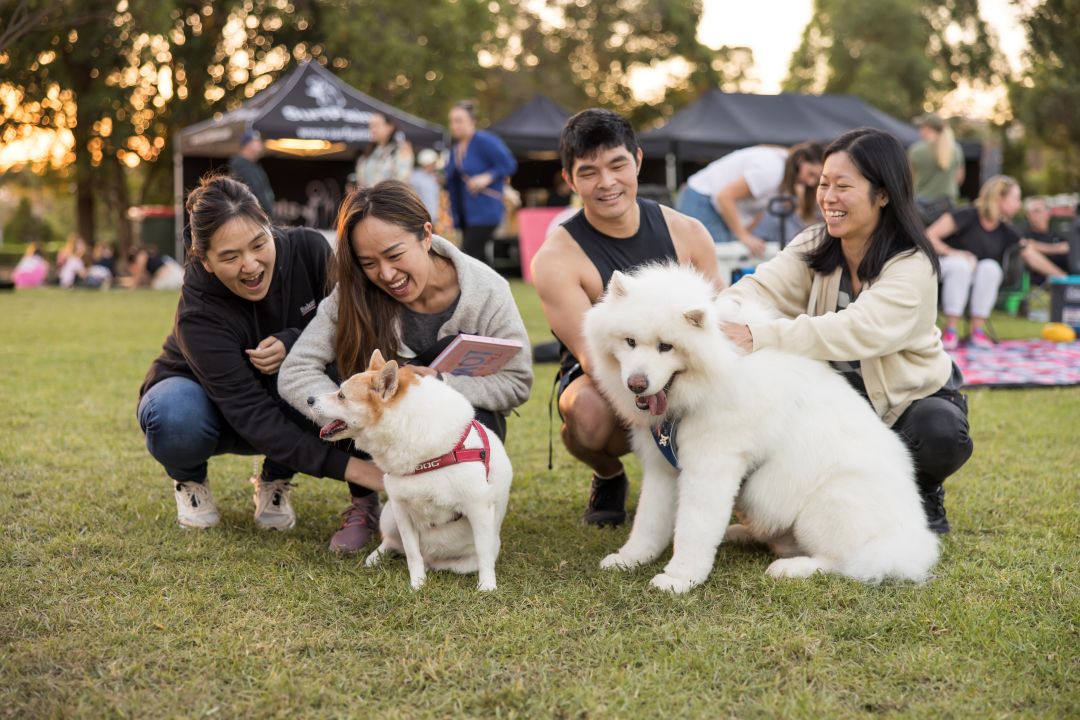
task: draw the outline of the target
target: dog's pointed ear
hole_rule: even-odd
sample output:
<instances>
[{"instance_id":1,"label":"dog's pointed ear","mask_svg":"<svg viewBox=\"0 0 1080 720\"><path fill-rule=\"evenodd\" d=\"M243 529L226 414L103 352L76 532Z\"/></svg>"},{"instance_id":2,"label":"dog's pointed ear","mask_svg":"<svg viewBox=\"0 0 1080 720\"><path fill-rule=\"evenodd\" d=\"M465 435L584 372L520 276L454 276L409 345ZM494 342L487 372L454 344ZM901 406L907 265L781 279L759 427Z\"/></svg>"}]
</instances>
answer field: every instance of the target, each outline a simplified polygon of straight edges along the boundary
<instances>
[{"instance_id":1,"label":"dog's pointed ear","mask_svg":"<svg viewBox=\"0 0 1080 720\"><path fill-rule=\"evenodd\" d=\"M379 349L375 349L372 354L369 360L368 370L372 370L377 371L382 369L386 364L386 363Z\"/></svg>"},{"instance_id":2,"label":"dog's pointed ear","mask_svg":"<svg viewBox=\"0 0 1080 720\"><path fill-rule=\"evenodd\" d=\"M613 272L608 285L608 292L610 297L619 298L624 297L627 293L625 285L626 276L618 270Z\"/></svg>"},{"instance_id":3,"label":"dog's pointed ear","mask_svg":"<svg viewBox=\"0 0 1080 720\"><path fill-rule=\"evenodd\" d=\"M695 327L700 328L704 327L706 314L703 308L695 308L686 311L683 316L689 324Z\"/></svg>"},{"instance_id":4,"label":"dog's pointed ear","mask_svg":"<svg viewBox=\"0 0 1080 720\"><path fill-rule=\"evenodd\" d=\"M398 363L394 360L384 363L377 377L374 389L381 399L385 401L394 396L398 388Z\"/></svg>"}]
</instances>

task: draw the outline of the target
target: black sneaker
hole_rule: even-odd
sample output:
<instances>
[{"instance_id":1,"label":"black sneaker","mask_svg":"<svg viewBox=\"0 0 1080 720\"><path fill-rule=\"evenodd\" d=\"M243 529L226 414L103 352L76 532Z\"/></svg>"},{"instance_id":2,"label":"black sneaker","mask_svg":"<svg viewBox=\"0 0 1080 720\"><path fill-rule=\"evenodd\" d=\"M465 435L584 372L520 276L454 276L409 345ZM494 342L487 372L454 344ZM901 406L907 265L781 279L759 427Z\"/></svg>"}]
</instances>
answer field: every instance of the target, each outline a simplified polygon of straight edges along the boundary
<instances>
[{"instance_id":1,"label":"black sneaker","mask_svg":"<svg viewBox=\"0 0 1080 720\"><path fill-rule=\"evenodd\" d=\"M927 489L920 488L920 494L924 510L926 514L929 528L934 532L940 535L949 533L950 527L947 520L944 502L945 494L943 486L939 485L933 488Z\"/></svg>"},{"instance_id":2,"label":"black sneaker","mask_svg":"<svg viewBox=\"0 0 1080 720\"><path fill-rule=\"evenodd\" d=\"M583 516L583 520L587 524L598 526L617 526L623 524L626 519L625 505L628 487L628 480L624 471L613 478L603 479L593 476L588 506Z\"/></svg>"}]
</instances>

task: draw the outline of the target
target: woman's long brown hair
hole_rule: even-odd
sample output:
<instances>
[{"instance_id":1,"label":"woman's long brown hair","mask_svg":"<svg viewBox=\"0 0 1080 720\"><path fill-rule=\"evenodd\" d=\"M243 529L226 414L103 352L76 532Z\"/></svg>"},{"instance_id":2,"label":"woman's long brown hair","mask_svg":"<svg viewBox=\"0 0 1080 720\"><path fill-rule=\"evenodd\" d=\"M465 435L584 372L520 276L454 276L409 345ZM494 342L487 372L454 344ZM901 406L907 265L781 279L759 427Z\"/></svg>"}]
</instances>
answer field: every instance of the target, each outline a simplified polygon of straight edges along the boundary
<instances>
[{"instance_id":1,"label":"woman's long brown hair","mask_svg":"<svg viewBox=\"0 0 1080 720\"><path fill-rule=\"evenodd\" d=\"M416 236L418 242L422 242L429 217L426 208L411 187L397 180L385 180L372 187L355 189L343 201L339 210L337 224L337 244L329 279L338 287L338 312L335 346L336 365L342 379L364 370L373 351L378 348L386 358L397 358L401 347L399 328L401 304L369 281L359 264L351 244L352 234L357 225L367 217L374 217L399 227Z\"/></svg>"},{"instance_id":2,"label":"woman's long brown hair","mask_svg":"<svg viewBox=\"0 0 1080 720\"><path fill-rule=\"evenodd\" d=\"M824 146L816 142L805 142L791 147L785 165L785 172L780 186L783 193L793 196L797 193L795 187L801 165L808 162L823 163ZM816 187L804 188L801 206L796 209L796 214L805 222L813 222L817 215L816 198Z\"/></svg>"}]
</instances>

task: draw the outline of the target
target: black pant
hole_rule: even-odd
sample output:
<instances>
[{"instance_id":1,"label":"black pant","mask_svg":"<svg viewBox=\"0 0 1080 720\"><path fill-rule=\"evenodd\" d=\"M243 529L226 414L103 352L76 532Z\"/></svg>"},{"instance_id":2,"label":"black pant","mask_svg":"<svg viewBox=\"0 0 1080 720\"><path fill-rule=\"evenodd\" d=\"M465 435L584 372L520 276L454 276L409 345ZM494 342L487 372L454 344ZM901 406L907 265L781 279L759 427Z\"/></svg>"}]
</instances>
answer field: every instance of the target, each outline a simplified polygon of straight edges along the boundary
<instances>
[{"instance_id":1,"label":"black pant","mask_svg":"<svg viewBox=\"0 0 1080 720\"><path fill-rule=\"evenodd\" d=\"M463 229L463 251L468 255L487 264L486 245L492 239L497 226L495 225L479 225L475 226L469 226Z\"/></svg>"},{"instance_id":2,"label":"black pant","mask_svg":"<svg viewBox=\"0 0 1080 720\"><path fill-rule=\"evenodd\" d=\"M942 390L935 394L912 403L893 426L893 430L899 435L911 453L915 466L917 483L921 491L926 492L941 486L945 479L959 470L970 457L973 451L973 444L969 434L966 397L957 392Z\"/></svg>"}]
</instances>

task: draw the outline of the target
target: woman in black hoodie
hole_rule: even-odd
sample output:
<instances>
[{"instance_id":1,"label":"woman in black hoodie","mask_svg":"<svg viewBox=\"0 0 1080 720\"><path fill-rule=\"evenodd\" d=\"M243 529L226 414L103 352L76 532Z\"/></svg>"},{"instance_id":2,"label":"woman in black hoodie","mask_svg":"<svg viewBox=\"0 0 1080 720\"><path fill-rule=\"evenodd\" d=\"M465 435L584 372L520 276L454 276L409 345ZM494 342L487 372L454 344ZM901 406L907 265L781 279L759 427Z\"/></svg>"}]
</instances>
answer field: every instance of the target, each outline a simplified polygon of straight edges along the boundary
<instances>
[{"instance_id":1,"label":"woman in black hoodie","mask_svg":"<svg viewBox=\"0 0 1080 720\"><path fill-rule=\"evenodd\" d=\"M273 227L254 195L243 184L226 176L207 178L187 198L192 244L173 329L141 386L138 416L150 454L160 462L174 483L179 524L186 527L205 528L215 526L220 519L207 482L207 461L211 456L225 453L266 455L261 473L253 477L256 524L263 528L286 530L295 525L295 514L287 496L294 471L342 480L374 490L382 489L381 474L373 464L319 440L316 426L279 399L276 389L277 369L326 294L327 264L331 250L321 234L305 228L284 229Z\"/></svg>"}]
</instances>

